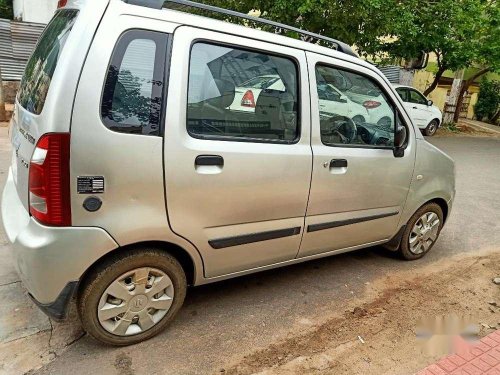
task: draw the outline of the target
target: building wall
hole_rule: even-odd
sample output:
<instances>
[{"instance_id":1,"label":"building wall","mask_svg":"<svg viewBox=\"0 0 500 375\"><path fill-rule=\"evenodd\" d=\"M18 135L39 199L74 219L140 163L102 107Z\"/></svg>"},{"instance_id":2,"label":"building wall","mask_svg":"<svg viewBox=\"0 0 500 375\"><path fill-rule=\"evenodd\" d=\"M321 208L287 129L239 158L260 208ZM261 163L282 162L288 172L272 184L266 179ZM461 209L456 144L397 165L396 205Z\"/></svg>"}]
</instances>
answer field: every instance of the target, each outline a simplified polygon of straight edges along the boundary
<instances>
[{"instance_id":1,"label":"building wall","mask_svg":"<svg viewBox=\"0 0 500 375\"><path fill-rule=\"evenodd\" d=\"M438 85L428 96L443 113L447 99L448 92L451 88L451 85ZM424 92L427 87L431 84L434 78L434 73L422 70L416 72L414 76L413 85L418 91ZM475 84L469 88L471 95L470 105L469 103L467 118L472 120L474 116L474 106L477 102L479 89Z\"/></svg>"},{"instance_id":2,"label":"building wall","mask_svg":"<svg viewBox=\"0 0 500 375\"><path fill-rule=\"evenodd\" d=\"M53 15L57 7L57 0L14 0L13 3L14 18L26 22L43 23L45 24L49 22Z\"/></svg>"}]
</instances>

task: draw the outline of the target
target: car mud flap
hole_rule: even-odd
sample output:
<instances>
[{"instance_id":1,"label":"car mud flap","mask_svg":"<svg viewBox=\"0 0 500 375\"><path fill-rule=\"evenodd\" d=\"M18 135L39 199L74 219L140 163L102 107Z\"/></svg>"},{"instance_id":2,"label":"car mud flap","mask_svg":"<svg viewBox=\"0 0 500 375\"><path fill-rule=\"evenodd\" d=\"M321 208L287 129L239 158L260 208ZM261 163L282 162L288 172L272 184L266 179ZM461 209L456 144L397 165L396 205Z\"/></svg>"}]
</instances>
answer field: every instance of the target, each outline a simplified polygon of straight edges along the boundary
<instances>
[{"instance_id":1,"label":"car mud flap","mask_svg":"<svg viewBox=\"0 0 500 375\"><path fill-rule=\"evenodd\" d=\"M385 248L391 251L396 251L399 249L403 234L406 228L406 224L405 223L399 230L395 236L387 243L383 245L384 247Z\"/></svg>"}]
</instances>

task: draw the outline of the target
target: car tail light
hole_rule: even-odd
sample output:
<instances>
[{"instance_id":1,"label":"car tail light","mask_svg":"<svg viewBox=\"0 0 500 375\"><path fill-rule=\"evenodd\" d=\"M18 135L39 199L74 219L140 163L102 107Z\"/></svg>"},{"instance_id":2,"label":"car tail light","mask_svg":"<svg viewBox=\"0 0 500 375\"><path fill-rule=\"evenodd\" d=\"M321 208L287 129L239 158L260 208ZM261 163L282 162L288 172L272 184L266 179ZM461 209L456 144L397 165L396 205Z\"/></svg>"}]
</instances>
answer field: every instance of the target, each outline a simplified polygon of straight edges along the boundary
<instances>
[{"instance_id":1,"label":"car tail light","mask_svg":"<svg viewBox=\"0 0 500 375\"><path fill-rule=\"evenodd\" d=\"M378 107L382 104L380 102L372 100L368 100L364 102L363 105L366 109L373 109Z\"/></svg>"},{"instance_id":2,"label":"car tail light","mask_svg":"<svg viewBox=\"0 0 500 375\"><path fill-rule=\"evenodd\" d=\"M58 0L57 8L60 9L58 8L62 8L66 6L68 1L69 0Z\"/></svg>"},{"instance_id":3,"label":"car tail light","mask_svg":"<svg viewBox=\"0 0 500 375\"><path fill-rule=\"evenodd\" d=\"M30 214L42 224L52 226L71 226L71 220L70 184L69 167L70 145L70 133L50 133L42 136L37 143L30 162L29 179L29 198Z\"/></svg>"},{"instance_id":4,"label":"car tail light","mask_svg":"<svg viewBox=\"0 0 500 375\"><path fill-rule=\"evenodd\" d=\"M249 90L245 92L241 101L241 106L255 108L255 103L253 91Z\"/></svg>"}]
</instances>

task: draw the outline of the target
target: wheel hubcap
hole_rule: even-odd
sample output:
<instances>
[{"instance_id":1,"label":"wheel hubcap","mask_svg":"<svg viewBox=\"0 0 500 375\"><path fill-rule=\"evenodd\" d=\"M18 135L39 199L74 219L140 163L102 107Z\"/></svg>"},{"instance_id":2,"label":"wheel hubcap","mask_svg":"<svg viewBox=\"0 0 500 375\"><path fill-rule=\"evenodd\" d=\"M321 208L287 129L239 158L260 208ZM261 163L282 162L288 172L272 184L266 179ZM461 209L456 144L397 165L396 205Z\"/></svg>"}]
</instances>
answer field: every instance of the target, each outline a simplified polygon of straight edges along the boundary
<instances>
[{"instance_id":1,"label":"wheel hubcap","mask_svg":"<svg viewBox=\"0 0 500 375\"><path fill-rule=\"evenodd\" d=\"M153 327L167 314L173 302L174 290L172 281L163 271L153 268L146 268L135 269L119 277L110 284L101 297L98 307L98 318L100 323L105 330L115 335L122 336L127 336L141 333Z\"/></svg>"},{"instance_id":2,"label":"wheel hubcap","mask_svg":"<svg viewBox=\"0 0 500 375\"><path fill-rule=\"evenodd\" d=\"M436 128L435 124L433 123L432 122L429 126L429 133L432 134L435 132Z\"/></svg>"},{"instance_id":3,"label":"wheel hubcap","mask_svg":"<svg viewBox=\"0 0 500 375\"><path fill-rule=\"evenodd\" d=\"M409 240L409 249L413 254L418 255L428 251L432 245L437 239L439 230L440 220L437 214L433 212L428 212L421 216L417 221L412 229Z\"/></svg>"}]
</instances>

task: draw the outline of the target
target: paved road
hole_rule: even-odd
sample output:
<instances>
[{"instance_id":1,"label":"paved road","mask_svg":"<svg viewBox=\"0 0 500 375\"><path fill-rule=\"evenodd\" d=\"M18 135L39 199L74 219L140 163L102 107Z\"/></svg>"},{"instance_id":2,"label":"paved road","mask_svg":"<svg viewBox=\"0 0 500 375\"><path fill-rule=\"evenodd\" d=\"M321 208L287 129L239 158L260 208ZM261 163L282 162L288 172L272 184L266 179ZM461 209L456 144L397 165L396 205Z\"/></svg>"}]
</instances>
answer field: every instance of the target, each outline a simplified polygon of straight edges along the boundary
<instances>
[{"instance_id":1,"label":"paved road","mask_svg":"<svg viewBox=\"0 0 500 375\"><path fill-rule=\"evenodd\" d=\"M393 258L379 248L372 248L253 275L189 290L185 305L176 320L166 332L147 342L126 348L112 348L101 345L86 337L73 344L64 354L36 373L40 374L93 374L97 373L144 374L202 374L218 372L228 363L291 333L296 333L306 329L331 311L343 310L343 303L362 295L364 284L393 270L418 269L421 265L461 253L491 248L500 242L500 195L497 190L500 185L500 139L462 137L432 138L433 143L451 155L457 161L457 195L454 209L438 243L427 257L417 262L403 262Z\"/></svg>"}]
</instances>

